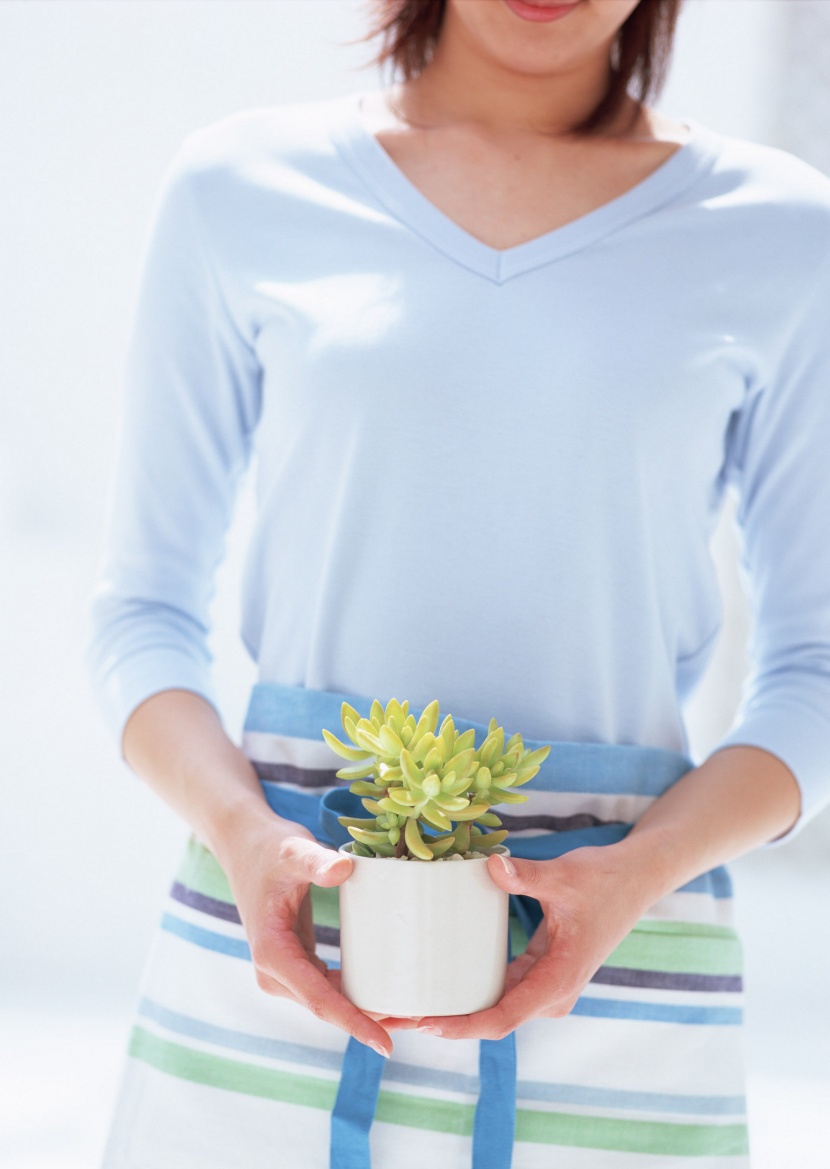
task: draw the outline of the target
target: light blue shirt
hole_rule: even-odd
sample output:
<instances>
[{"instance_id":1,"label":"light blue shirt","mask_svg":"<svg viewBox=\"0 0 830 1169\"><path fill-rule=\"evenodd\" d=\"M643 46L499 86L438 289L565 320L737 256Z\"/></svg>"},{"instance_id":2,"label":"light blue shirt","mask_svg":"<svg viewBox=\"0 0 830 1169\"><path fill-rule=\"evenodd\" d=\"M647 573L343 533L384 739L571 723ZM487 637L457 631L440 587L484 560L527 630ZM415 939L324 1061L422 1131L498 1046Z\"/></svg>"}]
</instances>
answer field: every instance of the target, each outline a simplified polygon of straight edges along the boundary
<instances>
[{"instance_id":1,"label":"light blue shirt","mask_svg":"<svg viewBox=\"0 0 830 1169\"><path fill-rule=\"evenodd\" d=\"M830 797L830 194L830 180L784 152L722 136L692 121L690 141L630 191L571 223L509 249L493 249L462 229L418 191L369 132L353 95L244 111L188 134L165 174L149 235L126 366L126 422L106 564L94 601L90 660L98 695L116 736L140 701L165 688L185 688L214 701L207 641L211 595L240 475L256 450L258 513L244 581L242 635L263 681L428 702L466 718L484 711L531 739L639 744L687 751L682 707L707 665L722 619L710 541L728 484L734 485L753 615L753 676L726 744L750 744L774 753L791 768L803 792L802 826Z\"/></svg>"}]
</instances>

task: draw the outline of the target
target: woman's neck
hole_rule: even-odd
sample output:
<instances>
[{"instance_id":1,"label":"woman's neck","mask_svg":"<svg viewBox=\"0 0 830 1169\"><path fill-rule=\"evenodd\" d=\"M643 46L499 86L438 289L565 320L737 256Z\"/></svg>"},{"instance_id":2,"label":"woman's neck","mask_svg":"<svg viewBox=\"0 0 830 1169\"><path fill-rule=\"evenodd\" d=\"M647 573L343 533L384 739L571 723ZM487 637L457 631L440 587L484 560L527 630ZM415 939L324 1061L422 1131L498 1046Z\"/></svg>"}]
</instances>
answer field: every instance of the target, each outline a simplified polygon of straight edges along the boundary
<instances>
[{"instance_id":1,"label":"woman's neck","mask_svg":"<svg viewBox=\"0 0 830 1169\"><path fill-rule=\"evenodd\" d=\"M448 123L465 123L497 139L518 134L567 135L594 110L607 90L610 78L610 46L602 46L592 56L559 73L536 74L508 69L479 50L460 21L454 18L454 5L448 5L441 34L431 60L419 76L389 91L390 104L400 119L413 126L432 127ZM612 135L631 125L638 112L638 104L630 97L605 133Z\"/></svg>"}]
</instances>

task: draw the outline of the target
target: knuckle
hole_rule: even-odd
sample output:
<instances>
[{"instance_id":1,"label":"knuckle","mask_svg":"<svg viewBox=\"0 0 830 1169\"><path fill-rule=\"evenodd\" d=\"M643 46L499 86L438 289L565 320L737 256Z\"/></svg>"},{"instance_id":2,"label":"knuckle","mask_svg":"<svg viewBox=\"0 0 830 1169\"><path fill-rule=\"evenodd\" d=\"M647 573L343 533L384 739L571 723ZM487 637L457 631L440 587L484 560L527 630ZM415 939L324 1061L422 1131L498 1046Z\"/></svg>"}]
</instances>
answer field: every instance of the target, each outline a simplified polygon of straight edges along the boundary
<instances>
[{"instance_id":1,"label":"knuckle","mask_svg":"<svg viewBox=\"0 0 830 1169\"><path fill-rule=\"evenodd\" d=\"M499 1040L506 1038L515 1028L514 1022L505 1016L501 1015L493 1020L490 1029L492 1039Z\"/></svg>"},{"instance_id":2,"label":"knuckle","mask_svg":"<svg viewBox=\"0 0 830 1169\"><path fill-rule=\"evenodd\" d=\"M305 1004L308 1010L317 1018L323 1020L326 1016L326 1011L324 1002L318 998L314 997L314 998L307 999Z\"/></svg>"},{"instance_id":3,"label":"knuckle","mask_svg":"<svg viewBox=\"0 0 830 1169\"><path fill-rule=\"evenodd\" d=\"M262 973L266 977L274 978L275 974L274 947L263 941L257 941L251 944L251 953L253 964L257 969L258 973Z\"/></svg>"},{"instance_id":4,"label":"knuckle","mask_svg":"<svg viewBox=\"0 0 830 1169\"><path fill-rule=\"evenodd\" d=\"M260 968L255 968L255 977L257 985L261 990L269 993L273 993L273 989L274 983L272 977Z\"/></svg>"},{"instance_id":5,"label":"knuckle","mask_svg":"<svg viewBox=\"0 0 830 1169\"><path fill-rule=\"evenodd\" d=\"M310 842L301 837L293 836L285 839L282 844L280 852L280 859L297 875L303 878L308 879L316 872L317 860L314 847L309 847Z\"/></svg>"},{"instance_id":6,"label":"knuckle","mask_svg":"<svg viewBox=\"0 0 830 1169\"><path fill-rule=\"evenodd\" d=\"M288 836L283 839L280 845L279 854L280 860L289 864L294 864L300 859L302 851L302 843L301 838L294 836Z\"/></svg>"}]
</instances>

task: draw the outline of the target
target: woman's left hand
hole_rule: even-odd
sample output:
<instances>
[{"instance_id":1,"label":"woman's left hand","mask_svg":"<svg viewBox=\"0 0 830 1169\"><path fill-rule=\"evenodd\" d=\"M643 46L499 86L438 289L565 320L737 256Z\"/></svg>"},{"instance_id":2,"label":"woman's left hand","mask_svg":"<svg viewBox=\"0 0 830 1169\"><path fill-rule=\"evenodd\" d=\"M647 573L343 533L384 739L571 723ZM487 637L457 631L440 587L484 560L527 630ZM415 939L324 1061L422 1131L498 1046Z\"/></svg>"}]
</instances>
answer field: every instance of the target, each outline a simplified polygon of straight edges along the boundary
<instances>
[{"instance_id":1,"label":"woman's left hand","mask_svg":"<svg viewBox=\"0 0 830 1169\"><path fill-rule=\"evenodd\" d=\"M554 860L536 861L508 858L515 875L511 874L499 854L486 860L494 882L511 894L527 894L540 902L545 915L529 942L527 950L508 965L505 993L493 1007L470 1015L423 1017L416 1026L447 1038L502 1038L526 1021L538 1016L561 1017L568 1014L591 977L654 901L653 882L640 863L633 866L624 842L616 845L578 848Z\"/></svg>"}]
</instances>

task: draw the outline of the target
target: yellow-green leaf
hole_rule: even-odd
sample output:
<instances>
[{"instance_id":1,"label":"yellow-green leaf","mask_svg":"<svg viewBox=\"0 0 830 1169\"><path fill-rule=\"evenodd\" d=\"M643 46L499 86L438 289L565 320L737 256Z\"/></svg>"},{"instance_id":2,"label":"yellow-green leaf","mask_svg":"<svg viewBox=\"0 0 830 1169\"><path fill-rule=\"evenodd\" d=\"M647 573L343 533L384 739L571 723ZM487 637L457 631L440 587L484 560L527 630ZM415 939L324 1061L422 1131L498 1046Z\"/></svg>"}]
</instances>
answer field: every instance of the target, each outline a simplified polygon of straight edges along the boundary
<instances>
[{"instance_id":1,"label":"yellow-green leaf","mask_svg":"<svg viewBox=\"0 0 830 1169\"><path fill-rule=\"evenodd\" d=\"M351 760L364 760L372 753L367 751L348 746L335 737L331 732L324 728L322 732L323 737L330 748L342 757Z\"/></svg>"},{"instance_id":2,"label":"yellow-green leaf","mask_svg":"<svg viewBox=\"0 0 830 1169\"><path fill-rule=\"evenodd\" d=\"M432 860L434 856L432 852L423 841L417 822L414 818L409 818L406 823L404 832L405 836L405 841L409 850L412 855L424 860Z\"/></svg>"}]
</instances>

